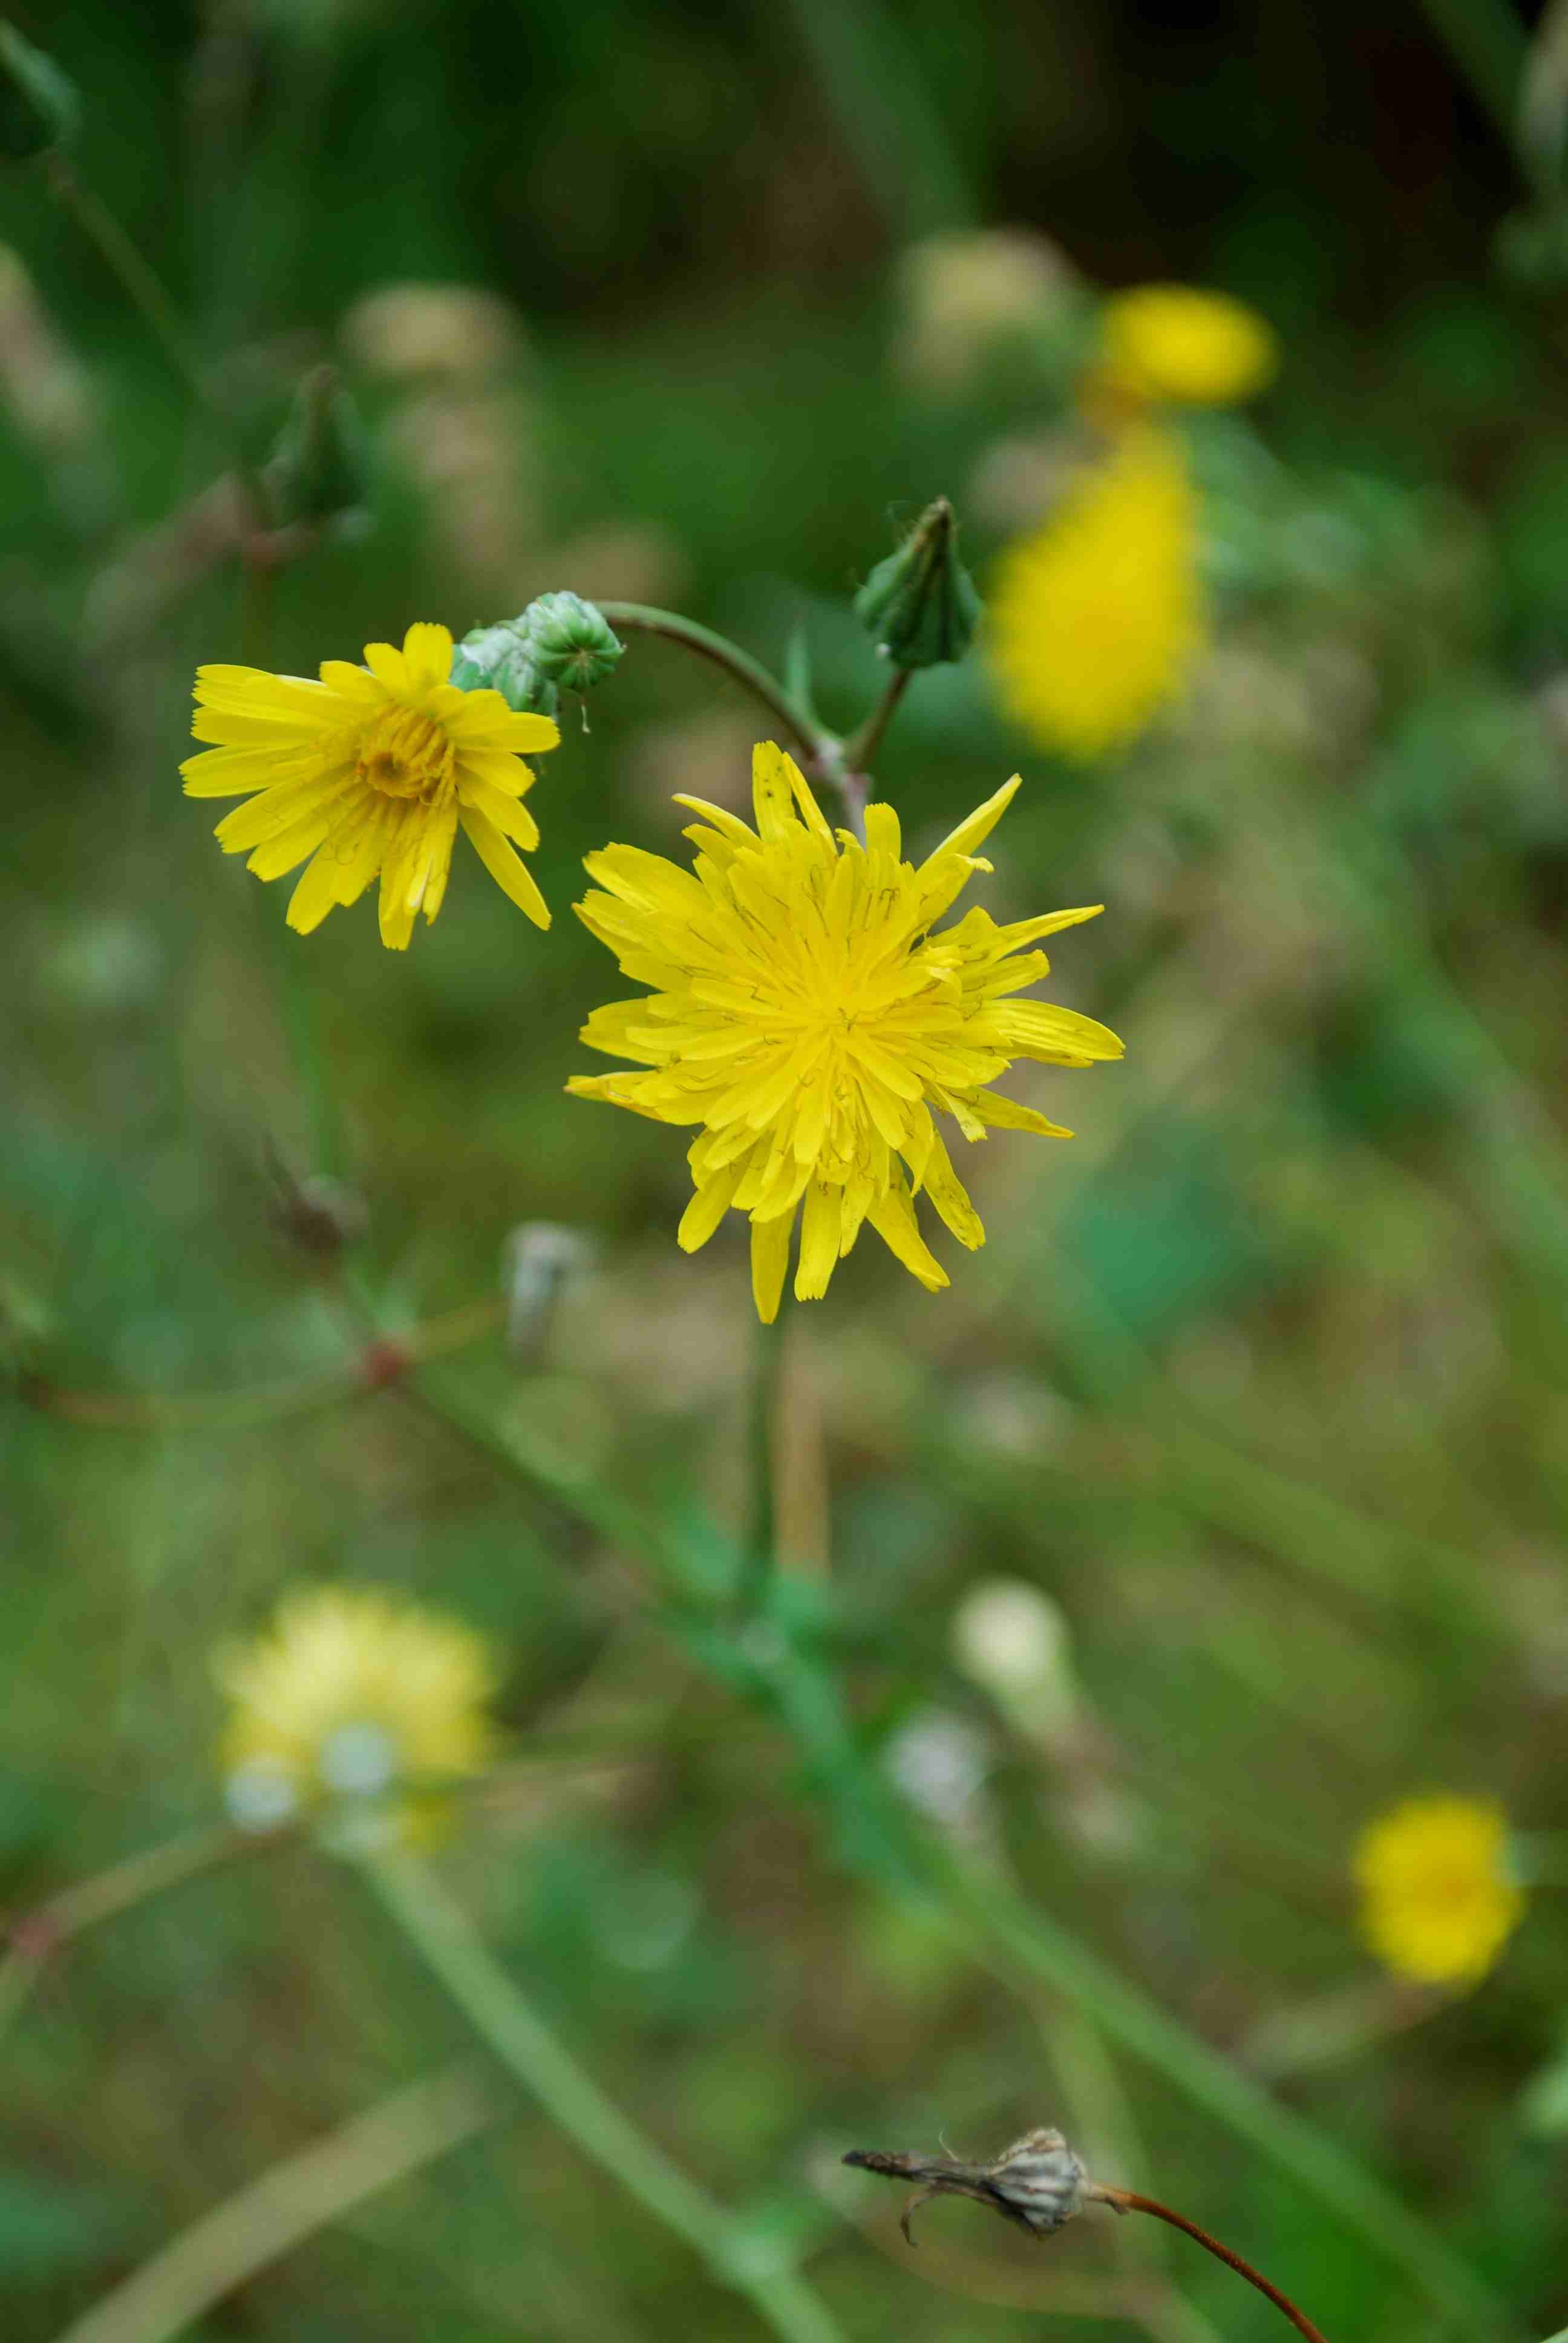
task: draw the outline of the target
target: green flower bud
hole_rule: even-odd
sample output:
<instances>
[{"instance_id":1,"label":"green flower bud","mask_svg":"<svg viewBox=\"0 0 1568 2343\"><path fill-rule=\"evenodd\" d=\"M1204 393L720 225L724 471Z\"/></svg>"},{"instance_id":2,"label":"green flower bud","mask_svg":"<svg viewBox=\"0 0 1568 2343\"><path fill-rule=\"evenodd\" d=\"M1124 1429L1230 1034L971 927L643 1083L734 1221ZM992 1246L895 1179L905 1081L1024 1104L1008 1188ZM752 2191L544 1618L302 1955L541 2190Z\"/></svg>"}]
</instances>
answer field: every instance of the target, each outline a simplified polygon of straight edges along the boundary
<instances>
[{"instance_id":1,"label":"green flower bud","mask_svg":"<svg viewBox=\"0 0 1568 2343\"><path fill-rule=\"evenodd\" d=\"M597 607L570 591L559 590L539 597L528 607L520 622L531 641L539 672L561 689L581 694L608 676L623 654L623 647Z\"/></svg>"},{"instance_id":2,"label":"green flower bud","mask_svg":"<svg viewBox=\"0 0 1568 2343\"><path fill-rule=\"evenodd\" d=\"M557 686L540 671L526 626L527 612L518 619L471 630L456 649L449 679L464 689L491 689L498 690L514 709L555 717L558 711L559 694Z\"/></svg>"},{"instance_id":3,"label":"green flower bud","mask_svg":"<svg viewBox=\"0 0 1568 2343\"><path fill-rule=\"evenodd\" d=\"M854 611L883 655L903 669L961 659L970 646L982 612L979 596L956 551L956 522L949 500L940 497L930 505L902 545L872 570L855 598Z\"/></svg>"},{"instance_id":4,"label":"green flower bud","mask_svg":"<svg viewBox=\"0 0 1568 2343\"><path fill-rule=\"evenodd\" d=\"M297 388L291 410L264 468L263 478L278 522L323 521L365 507L367 501L364 442L356 410L335 367L322 365L305 377Z\"/></svg>"},{"instance_id":5,"label":"green flower bud","mask_svg":"<svg viewBox=\"0 0 1568 2343\"><path fill-rule=\"evenodd\" d=\"M9 24L0 19L0 158L21 161L73 143L80 115L75 89L49 55L33 46Z\"/></svg>"}]
</instances>

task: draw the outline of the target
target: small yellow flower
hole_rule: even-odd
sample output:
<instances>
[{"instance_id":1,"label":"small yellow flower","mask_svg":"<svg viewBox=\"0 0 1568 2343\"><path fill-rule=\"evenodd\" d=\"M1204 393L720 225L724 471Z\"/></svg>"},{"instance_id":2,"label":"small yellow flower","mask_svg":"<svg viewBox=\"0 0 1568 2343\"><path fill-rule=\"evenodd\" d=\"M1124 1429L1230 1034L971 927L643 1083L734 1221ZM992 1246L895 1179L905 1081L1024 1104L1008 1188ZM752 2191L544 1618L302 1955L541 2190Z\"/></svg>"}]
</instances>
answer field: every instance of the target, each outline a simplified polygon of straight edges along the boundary
<instances>
[{"instance_id":1,"label":"small yellow flower","mask_svg":"<svg viewBox=\"0 0 1568 2343\"><path fill-rule=\"evenodd\" d=\"M442 901L459 822L499 887L542 929L550 917L536 882L508 840L529 850L538 844L538 826L519 801L534 779L518 751L550 749L560 738L553 719L512 710L495 689L462 690L449 682L453 638L441 625L417 624L408 628L402 650L383 642L365 646L365 666L323 661L318 681L233 665L205 665L197 671L193 735L216 745L182 764L186 794L201 797L248 796L250 802L226 816L215 832L226 852L250 852L249 870L267 880L307 863L290 900L286 921L301 934L313 930L337 904L352 904L378 873L380 938L392 950L407 947L417 910L433 921Z\"/></svg>"},{"instance_id":2,"label":"small yellow flower","mask_svg":"<svg viewBox=\"0 0 1568 2343\"><path fill-rule=\"evenodd\" d=\"M1363 1828L1356 1845L1353 1869L1360 1894L1362 1931L1373 1952L1396 1974L1422 1985L1460 1986L1475 1984L1488 1973L1523 1912L1525 1897L1507 1869L1507 1817L1493 1801L1431 1794L1403 1802Z\"/></svg>"},{"instance_id":3,"label":"small yellow flower","mask_svg":"<svg viewBox=\"0 0 1568 2343\"><path fill-rule=\"evenodd\" d=\"M685 832L698 849L694 872L633 847L613 844L586 861L602 889L576 907L580 919L652 995L596 1010L580 1036L588 1045L651 1071L573 1078L568 1089L670 1123L703 1126L688 1156L696 1192L678 1231L685 1251L705 1244L731 1206L750 1213L753 1298L765 1323L777 1316L798 1207L804 1203L795 1296L819 1299L866 1221L929 1291L950 1282L920 1236L911 1197L922 1188L958 1241L974 1249L985 1233L930 1111L942 1108L971 1141L1000 1127L1070 1136L1040 1114L985 1089L1017 1057L1076 1067L1121 1055L1119 1038L1088 1018L1045 1002L1006 998L1047 974L1045 955L1021 948L1096 914L1097 905L1000 927L980 908L940 934L928 932L974 873L993 867L975 853L1018 789L1016 776L956 829L918 869L902 859L899 818L886 804L866 808L866 845L829 825L793 760L770 742L753 754L754 831L734 815L690 795L676 799L703 819Z\"/></svg>"},{"instance_id":4,"label":"small yellow flower","mask_svg":"<svg viewBox=\"0 0 1568 2343\"><path fill-rule=\"evenodd\" d=\"M1199 576L1196 506L1183 451L1177 438L1151 425L1127 430L1102 468L1074 488L1042 527L1002 554L988 607L985 651L1007 711L1041 744L1074 759L1090 761L1129 744L1177 693L1207 640Z\"/></svg>"},{"instance_id":5,"label":"small yellow flower","mask_svg":"<svg viewBox=\"0 0 1568 2343\"><path fill-rule=\"evenodd\" d=\"M1136 402L1215 405L1237 404L1252 397L1272 379L1278 366L1278 347L1271 329L1254 311L1231 297L1181 286L1155 284L1131 289L1108 299L1101 314L1099 349L1091 367L1089 398L1100 388Z\"/></svg>"},{"instance_id":6,"label":"small yellow flower","mask_svg":"<svg viewBox=\"0 0 1568 2343\"><path fill-rule=\"evenodd\" d=\"M226 1800L243 1827L273 1827L324 1805L360 1808L407 1823L417 1815L417 1800L484 1769L493 1755L494 1735L484 1707L497 1678L485 1641L466 1625L377 1589L326 1587L297 1589L282 1599L270 1629L248 1644L230 1646L216 1655L213 1674L230 1707L220 1749Z\"/></svg>"}]
</instances>

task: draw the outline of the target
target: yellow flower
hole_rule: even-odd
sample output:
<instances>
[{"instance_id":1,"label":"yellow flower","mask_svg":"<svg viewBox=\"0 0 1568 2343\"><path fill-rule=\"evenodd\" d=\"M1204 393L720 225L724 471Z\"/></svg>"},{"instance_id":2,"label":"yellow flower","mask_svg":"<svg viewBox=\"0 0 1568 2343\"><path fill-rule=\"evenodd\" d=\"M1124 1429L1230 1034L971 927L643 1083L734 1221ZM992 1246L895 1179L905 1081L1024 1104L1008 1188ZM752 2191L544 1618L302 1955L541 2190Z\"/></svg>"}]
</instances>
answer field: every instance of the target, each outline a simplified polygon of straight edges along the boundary
<instances>
[{"instance_id":1,"label":"yellow flower","mask_svg":"<svg viewBox=\"0 0 1568 2343\"><path fill-rule=\"evenodd\" d=\"M684 1250L700 1248L731 1206L750 1212L753 1296L765 1323L778 1313L797 1208L804 1201L795 1296L819 1299L866 1221L930 1291L950 1282L919 1232L911 1193L922 1189L960 1242L976 1248L984 1232L929 1110L944 1109L971 1141L998 1127L1070 1136L1038 1112L984 1089L1018 1057L1077 1067L1122 1054L1118 1037L1084 1016L1044 1002L1006 999L1048 972L1044 954L1020 949L1100 910L1070 910L999 928L980 908L939 935L927 932L985 861L975 854L1020 786L1015 776L916 868L902 859L899 819L888 805L867 807L865 844L829 826L794 761L770 742L753 753L756 828L694 796L676 799L704 819L685 832L698 849L694 873L632 846L612 845L586 861L602 889L576 907L582 920L652 996L597 1010L580 1036L590 1046L652 1071L573 1078L568 1089L671 1123L703 1126L689 1155L696 1192L678 1231Z\"/></svg>"},{"instance_id":2,"label":"yellow flower","mask_svg":"<svg viewBox=\"0 0 1568 2343\"><path fill-rule=\"evenodd\" d=\"M249 1644L231 1646L216 1655L213 1673L230 1706L220 1753L227 1803L242 1827L272 1827L320 1805L361 1801L363 1809L410 1821L418 1810L407 1802L482 1771L493 1755L493 1733L484 1707L496 1674L486 1643L468 1627L376 1588L299 1588L282 1599L269 1630Z\"/></svg>"},{"instance_id":3,"label":"yellow flower","mask_svg":"<svg viewBox=\"0 0 1568 2343\"><path fill-rule=\"evenodd\" d=\"M188 795L251 799L219 822L216 834L226 853L250 851L249 869L265 880L279 877L310 858L288 904L287 923L303 934L315 929L335 905L353 903L378 873L380 938L389 949L406 949L418 910L433 921L443 900L458 822L500 888L542 929L550 916L534 880L509 843L536 847L538 826L519 801L534 779L518 751L549 749L560 738L553 719L512 710L495 689L463 690L449 682L453 639L444 626L410 626L401 651L383 642L365 646L365 666L323 661L319 682L239 666L209 664L198 669L193 736L216 745L181 766Z\"/></svg>"},{"instance_id":4,"label":"yellow flower","mask_svg":"<svg viewBox=\"0 0 1568 2343\"><path fill-rule=\"evenodd\" d=\"M1195 499L1180 442L1153 426L1126 431L1103 468L1073 491L1041 528L1004 552L988 605L985 651L1008 712L1043 745L1076 759L1091 760L1128 744L1177 693L1207 639L1199 577Z\"/></svg>"},{"instance_id":5,"label":"yellow flower","mask_svg":"<svg viewBox=\"0 0 1568 2343\"><path fill-rule=\"evenodd\" d=\"M1407 1800L1365 1826L1355 1845L1354 1875L1360 1891L1362 1930L1372 1949L1394 1973L1422 1985L1464 1986L1476 1983L1488 1973L1523 1912L1525 1898L1506 1867L1508 1825L1503 1812L1489 1800L1431 1794Z\"/></svg>"},{"instance_id":6,"label":"yellow flower","mask_svg":"<svg viewBox=\"0 0 1568 2343\"><path fill-rule=\"evenodd\" d=\"M1099 388L1140 402L1214 405L1243 402L1266 386L1277 371L1278 349L1272 331L1254 311L1231 297L1176 285L1153 284L1112 296L1101 313L1099 347L1089 378L1090 397Z\"/></svg>"}]
</instances>

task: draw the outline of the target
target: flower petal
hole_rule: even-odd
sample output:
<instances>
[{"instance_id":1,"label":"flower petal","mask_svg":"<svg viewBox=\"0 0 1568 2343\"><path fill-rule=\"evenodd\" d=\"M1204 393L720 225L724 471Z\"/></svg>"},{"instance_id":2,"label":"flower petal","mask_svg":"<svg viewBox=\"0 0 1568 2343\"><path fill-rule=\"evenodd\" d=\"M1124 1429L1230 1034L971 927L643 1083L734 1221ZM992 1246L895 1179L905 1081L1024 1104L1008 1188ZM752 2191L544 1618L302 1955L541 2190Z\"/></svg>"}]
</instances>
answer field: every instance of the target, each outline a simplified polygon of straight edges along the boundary
<instances>
[{"instance_id":1,"label":"flower petal","mask_svg":"<svg viewBox=\"0 0 1568 2343\"><path fill-rule=\"evenodd\" d=\"M548 929L551 915L534 879L487 813L476 806L461 805L458 812L462 826L487 870L506 894L541 929Z\"/></svg>"}]
</instances>

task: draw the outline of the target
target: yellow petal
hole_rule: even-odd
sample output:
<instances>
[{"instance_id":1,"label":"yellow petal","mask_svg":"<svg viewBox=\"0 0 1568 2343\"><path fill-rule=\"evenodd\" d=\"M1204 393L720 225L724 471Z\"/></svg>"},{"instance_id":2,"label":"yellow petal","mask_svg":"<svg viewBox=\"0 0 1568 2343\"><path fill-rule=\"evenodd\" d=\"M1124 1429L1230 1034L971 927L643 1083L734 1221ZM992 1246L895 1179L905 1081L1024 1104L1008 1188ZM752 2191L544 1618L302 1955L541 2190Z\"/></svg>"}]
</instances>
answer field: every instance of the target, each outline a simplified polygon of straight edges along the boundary
<instances>
[{"instance_id":1,"label":"yellow petal","mask_svg":"<svg viewBox=\"0 0 1568 2343\"><path fill-rule=\"evenodd\" d=\"M498 830L527 850L536 849L539 841L539 829L531 812L512 796L473 773L467 761L459 769L457 786L460 803L476 807L492 821Z\"/></svg>"},{"instance_id":2,"label":"yellow petal","mask_svg":"<svg viewBox=\"0 0 1568 2343\"><path fill-rule=\"evenodd\" d=\"M805 1191L800 1242L794 1288L796 1299L802 1302L824 1296L840 1252L842 1189L814 1180Z\"/></svg>"},{"instance_id":3,"label":"yellow petal","mask_svg":"<svg viewBox=\"0 0 1568 2343\"><path fill-rule=\"evenodd\" d=\"M423 697L449 681L454 639L445 625L417 621L407 628L403 643L403 657L409 694Z\"/></svg>"},{"instance_id":4,"label":"yellow petal","mask_svg":"<svg viewBox=\"0 0 1568 2343\"><path fill-rule=\"evenodd\" d=\"M1014 775L950 832L927 860L926 870L946 854L971 855L975 848L988 837L1020 787L1020 776Z\"/></svg>"},{"instance_id":5,"label":"yellow petal","mask_svg":"<svg viewBox=\"0 0 1568 2343\"><path fill-rule=\"evenodd\" d=\"M737 1164L723 1168L699 1185L685 1210L678 1230L678 1244L689 1253L698 1250L710 1239L727 1212L740 1180L742 1166Z\"/></svg>"},{"instance_id":6,"label":"yellow petal","mask_svg":"<svg viewBox=\"0 0 1568 2343\"><path fill-rule=\"evenodd\" d=\"M983 1224L962 1184L955 1173L941 1135L933 1130L933 1142L925 1170L924 1189L949 1230L967 1249L975 1250L985 1242Z\"/></svg>"},{"instance_id":7,"label":"yellow petal","mask_svg":"<svg viewBox=\"0 0 1568 2343\"><path fill-rule=\"evenodd\" d=\"M537 929L550 926L550 909L535 882L533 873L521 863L487 813L481 813L477 806L461 806L457 816L472 842L474 850L503 894L509 895L519 910L526 911Z\"/></svg>"},{"instance_id":8,"label":"yellow petal","mask_svg":"<svg viewBox=\"0 0 1568 2343\"><path fill-rule=\"evenodd\" d=\"M767 1325L775 1322L788 1268L793 1213L752 1223L750 1254L753 1297L759 1319Z\"/></svg>"},{"instance_id":9,"label":"yellow petal","mask_svg":"<svg viewBox=\"0 0 1568 2343\"><path fill-rule=\"evenodd\" d=\"M920 1237L911 1202L900 1181L890 1186L885 1196L869 1206L866 1216L901 1263L930 1291L940 1291L949 1286L950 1280Z\"/></svg>"},{"instance_id":10,"label":"yellow petal","mask_svg":"<svg viewBox=\"0 0 1568 2343\"><path fill-rule=\"evenodd\" d=\"M306 869L293 892L286 914L286 923L298 933L309 933L318 926L337 902L337 869L327 846L322 846Z\"/></svg>"}]
</instances>

